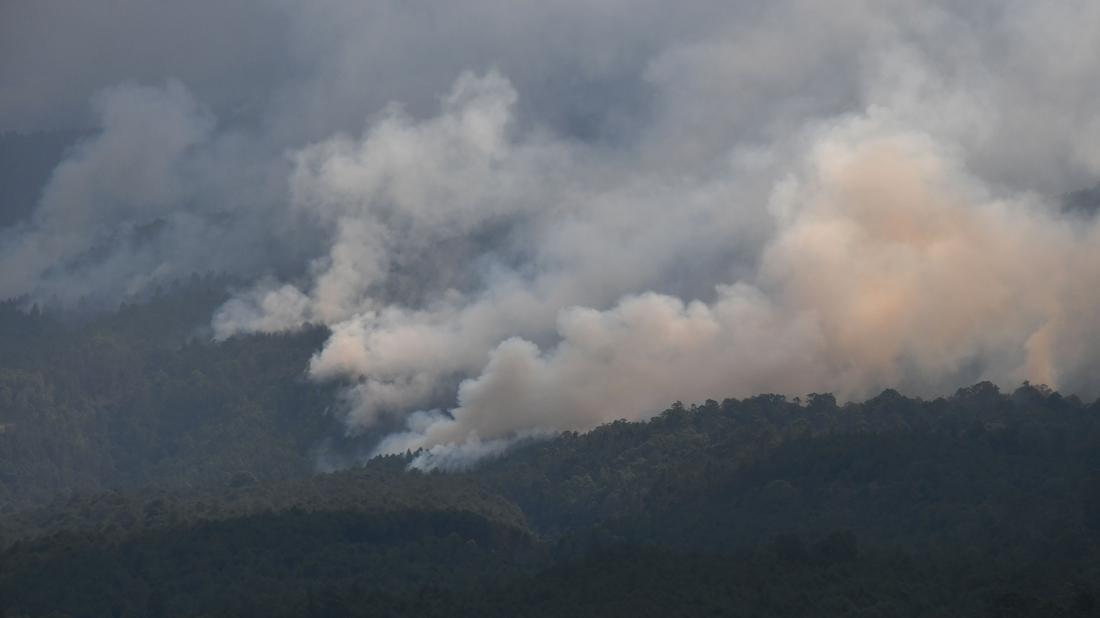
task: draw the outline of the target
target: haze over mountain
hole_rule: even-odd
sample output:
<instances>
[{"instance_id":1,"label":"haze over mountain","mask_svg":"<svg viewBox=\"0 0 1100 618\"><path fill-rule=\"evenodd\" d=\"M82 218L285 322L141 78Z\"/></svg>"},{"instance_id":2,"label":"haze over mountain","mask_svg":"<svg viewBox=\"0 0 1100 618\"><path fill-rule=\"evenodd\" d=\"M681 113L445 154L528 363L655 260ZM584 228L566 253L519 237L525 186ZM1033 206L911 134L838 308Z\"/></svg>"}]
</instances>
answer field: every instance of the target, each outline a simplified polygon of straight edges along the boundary
<instances>
[{"instance_id":1,"label":"haze over mountain","mask_svg":"<svg viewBox=\"0 0 1100 618\"><path fill-rule=\"evenodd\" d=\"M0 618L503 616L997 617L1062 618L1100 615L1100 1L992 0L462 0L0 0Z\"/></svg>"},{"instance_id":2,"label":"haze over mountain","mask_svg":"<svg viewBox=\"0 0 1100 618\"><path fill-rule=\"evenodd\" d=\"M213 271L233 278L233 295L203 320L215 339L326 326L330 336L300 370L341 390L339 414L350 433L385 433L368 454L426 449L416 466L457 466L526 437L649 417L672 401L777 393L835 392L842 400L865 398L889 387L930 397L985 379L1010 387L1026 379L1093 399L1100 391L1094 368L1100 357L1100 227L1088 206L1063 207L1061 195L1087 196L1100 177L1099 4L1086 0L1041 3L988 1L692 2L671 10L667 2L462 2L204 0L173 6L141 0L78 3L14 0L0 6L0 127L11 141L76 137L27 169L52 169L42 188L15 190L0 232L0 297L87 312L150 296L158 286ZM21 173L5 165L5 186Z\"/></svg>"}]
</instances>

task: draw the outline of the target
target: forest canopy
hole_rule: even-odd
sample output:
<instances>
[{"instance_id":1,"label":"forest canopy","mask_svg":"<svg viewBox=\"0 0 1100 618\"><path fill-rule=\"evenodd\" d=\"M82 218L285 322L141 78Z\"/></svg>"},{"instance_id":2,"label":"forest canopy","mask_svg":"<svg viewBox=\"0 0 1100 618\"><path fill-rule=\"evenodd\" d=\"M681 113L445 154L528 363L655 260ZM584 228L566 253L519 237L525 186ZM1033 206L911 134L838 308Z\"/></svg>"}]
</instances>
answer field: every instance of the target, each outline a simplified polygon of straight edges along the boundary
<instances>
[{"instance_id":1,"label":"forest canopy","mask_svg":"<svg viewBox=\"0 0 1100 618\"><path fill-rule=\"evenodd\" d=\"M200 279L185 287L82 323L64 322L42 312L5 308L0 335L12 353L0 371L4 512L0 520L0 606L8 616L303 615L681 615L703 613L762 615L1091 615L1100 594L1100 405L1027 383L1008 393L983 382L933 400L912 399L890 389L867 401L842 404L824 392L798 398L770 395L673 405L647 422L615 421L588 432L529 439L465 472L425 473L411 467L418 453L376 457L338 473L316 474L319 443L353 458L357 446L341 437L339 420L325 415L338 393L303 380L299 369L325 333L309 330L293 335L255 335L205 344L186 329L146 329L190 310L217 281Z\"/></svg>"}]
</instances>

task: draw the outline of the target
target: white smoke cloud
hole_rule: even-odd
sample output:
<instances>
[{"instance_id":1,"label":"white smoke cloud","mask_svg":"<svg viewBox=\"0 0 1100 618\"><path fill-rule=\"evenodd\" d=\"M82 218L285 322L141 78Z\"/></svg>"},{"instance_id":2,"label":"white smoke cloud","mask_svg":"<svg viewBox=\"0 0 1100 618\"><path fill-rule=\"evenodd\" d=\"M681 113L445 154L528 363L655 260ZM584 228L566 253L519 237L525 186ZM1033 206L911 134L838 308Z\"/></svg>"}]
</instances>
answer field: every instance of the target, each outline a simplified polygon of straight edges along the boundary
<instances>
[{"instance_id":1,"label":"white smoke cloud","mask_svg":"<svg viewBox=\"0 0 1100 618\"><path fill-rule=\"evenodd\" d=\"M297 213L284 209L288 163L261 150L255 138L218 130L216 118L179 81L168 81L162 86L123 84L102 90L92 100L97 130L72 146L43 189L41 200L27 221L0 230L0 298L24 297L70 306L82 301L109 307L130 296L139 295L160 284L201 271L257 276L280 268L309 251L315 233ZM276 242L293 237L295 242Z\"/></svg>"},{"instance_id":2,"label":"white smoke cloud","mask_svg":"<svg viewBox=\"0 0 1100 618\"><path fill-rule=\"evenodd\" d=\"M1096 326L1100 297L1082 293L1081 282L1099 276L1098 226L1063 220L1048 204L1034 198L994 199L925 136L895 131L865 118L823 132L807 158L803 175L779 188L773 197L773 211L781 214L777 233L766 249L754 285L721 286L711 304L652 293L628 297L607 310L568 307L558 314L556 343L544 351L529 341L511 337L495 347L481 373L459 385L456 408L427 422L419 416L408 431L382 444L382 450L430 449L416 462L422 467L453 466L454 452L436 446L517 436L523 431L585 429L619 418L646 418L671 401L772 392L792 394L831 390L848 399L898 385L920 393L943 392L969 378L1011 383L1027 380L1095 392L1076 341Z\"/></svg>"},{"instance_id":3,"label":"white smoke cloud","mask_svg":"<svg viewBox=\"0 0 1100 618\"><path fill-rule=\"evenodd\" d=\"M119 221L133 226L152 222L159 216L172 216L175 196L185 189L184 169L189 149L211 137L212 121L180 84L173 82L164 88L118 87L101 92L94 101L102 132L76 146L70 156L57 168L31 221L0 236L0 289L8 296L41 293L40 287L49 285L48 271L78 259L101 244L114 242L120 231ZM104 220L114 225L101 226Z\"/></svg>"},{"instance_id":4,"label":"white smoke cloud","mask_svg":"<svg viewBox=\"0 0 1100 618\"><path fill-rule=\"evenodd\" d=\"M349 431L404 426L381 441L379 453L424 448L415 465L451 468L530 436L652 414L675 399L830 391L857 398L887 387L934 395L983 378L1007 384L1029 379L1090 396L1100 392L1088 369L1100 358L1095 342L1100 264L1095 220L1063 217L1056 196L1100 179L1100 40L1091 33L1100 15L1096 2L791 0L770 3L696 2L673 11L663 2L402 3L326 0L312 3L233 4L228 14L256 14L269 26L241 43L247 57L273 59L254 79L229 80L213 65L162 57L138 75L168 67L190 79L187 86L115 88L99 98L99 132L59 167L32 222L0 237L0 291L9 296L127 291L189 269L224 269L255 280L213 316L217 337L326 324L333 334L307 368L314 380L345 380ZM0 101L0 116L40 122L71 104L36 113L28 96L71 89L19 76L27 88ZM168 222L154 242L120 247L109 240L156 219ZM232 38L218 38L214 48L233 50Z\"/></svg>"}]
</instances>

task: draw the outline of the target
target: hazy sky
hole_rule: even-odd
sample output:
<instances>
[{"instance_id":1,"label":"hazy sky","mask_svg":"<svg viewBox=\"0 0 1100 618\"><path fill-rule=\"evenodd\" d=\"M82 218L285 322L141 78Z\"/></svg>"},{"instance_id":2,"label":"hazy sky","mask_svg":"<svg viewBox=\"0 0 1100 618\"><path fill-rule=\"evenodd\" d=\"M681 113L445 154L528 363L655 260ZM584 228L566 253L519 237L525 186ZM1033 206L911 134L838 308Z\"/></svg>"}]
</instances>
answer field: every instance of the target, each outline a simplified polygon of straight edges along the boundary
<instances>
[{"instance_id":1,"label":"hazy sky","mask_svg":"<svg viewBox=\"0 0 1100 618\"><path fill-rule=\"evenodd\" d=\"M1059 196L1100 182L1100 4L1093 1L869 0L747 2L219 0L169 4L144 0L9 0L0 6L0 129L23 131L76 128L88 131L55 170L30 219L0 231L0 294L71 303L85 296L111 303L173 277L214 269L252 281L210 319L217 337L326 323L334 334L305 370L316 380L350 379L344 400L350 432L401 424L379 449L430 448L418 465L447 465L505 445L517 436L648 416L676 399L829 391L856 398L890 386L932 396L984 378L1008 385L1028 379L1095 397L1100 316L1100 227L1086 216L1062 214Z\"/></svg>"}]
</instances>

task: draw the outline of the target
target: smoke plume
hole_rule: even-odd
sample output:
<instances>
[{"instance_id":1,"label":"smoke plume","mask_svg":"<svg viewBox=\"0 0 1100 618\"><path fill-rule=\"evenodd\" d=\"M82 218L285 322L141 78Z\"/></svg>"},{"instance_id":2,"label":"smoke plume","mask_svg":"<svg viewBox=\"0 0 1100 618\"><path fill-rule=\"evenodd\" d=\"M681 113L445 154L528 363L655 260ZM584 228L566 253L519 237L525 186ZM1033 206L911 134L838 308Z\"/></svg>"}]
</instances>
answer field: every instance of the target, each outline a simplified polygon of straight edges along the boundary
<instances>
[{"instance_id":1,"label":"smoke plume","mask_svg":"<svg viewBox=\"0 0 1100 618\"><path fill-rule=\"evenodd\" d=\"M115 54L74 82L69 63L52 69L31 58L46 26L73 50L96 49L91 26L75 17L48 17L44 3L14 3L2 10L0 79L15 86L0 96L0 121L14 130L88 124L84 102L91 100L93 132L57 167L30 220L0 231L0 295L39 298L115 298L195 270L221 270L251 281L211 318L217 338L327 324L332 335L305 370L316 380L342 380L349 432L385 431L376 453L422 449L417 466L454 468L528 438L652 414L676 399L830 391L854 399L891 387L931 396L983 379L1010 385L1026 379L1092 397L1100 393L1092 368L1099 359L1100 224L1088 214L1066 212L1058 197L1100 180L1099 4L1083 0L1044 3L979 1L695 2L674 11L660 2L290 2L198 3L194 14L166 16L127 0L146 32L203 26L202 12L248 27L214 29L202 54ZM97 16L95 23L125 39L130 31Z\"/></svg>"}]
</instances>

